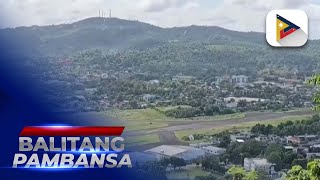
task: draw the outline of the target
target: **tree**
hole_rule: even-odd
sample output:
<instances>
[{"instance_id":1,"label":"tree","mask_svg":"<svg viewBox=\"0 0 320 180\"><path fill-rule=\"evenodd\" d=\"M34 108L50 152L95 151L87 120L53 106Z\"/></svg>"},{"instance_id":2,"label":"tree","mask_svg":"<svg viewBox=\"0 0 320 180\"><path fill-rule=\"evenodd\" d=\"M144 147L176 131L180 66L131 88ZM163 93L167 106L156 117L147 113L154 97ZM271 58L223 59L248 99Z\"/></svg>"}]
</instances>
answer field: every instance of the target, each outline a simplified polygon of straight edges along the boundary
<instances>
[{"instance_id":1,"label":"tree","mask_svg":"<svg viewBox=\"0 0 320 180\"><path fill-rule=\"evenodd\" d=\"M298 158L298 155L296 153L292 152L286 152L284 153L283 154L283 163L285 166L283 167L287 169L290 168L294 160Z\"/></svg>"},{"instance_id":2,"label":"tree","mask_svg":"<svg viewBox=\"0 0 320 180\"><path fill-rule=\"evenodd\" d=\"M272 133L272 132L274 128L272 125L268 124L265 129L265 135L267 135L267 136Z\"/></svg>"},{"instance_id":3,"label":"tree","mask_svg":"<svg viewBox=\"0 0 320 180\"><path fill-rule=\"evenodd\" d=\"M242 164L243 162L244 157L249 157L247 158L255 157L259 156L263 151L264 147L263 143L255 141L256 140L252 140L244 143L240 143L234 142L236 143L231 143L228 147L225 154L224 153L224 157L229 159L232 162L236 164Z\"/></svg>"},{"instance_id":4,"label":"tree","mask_svg":"<svg viewBox=\"0 0 320 180\"><path fill-rule=\"evenodd\" d=\"M308 172L306 171L308 170L304 170L301 166L293 166L291 170L288 173L286 177L287 180L301 180L299 179L307 180L311 180L311 178Z\"/></svg>"},{"instance_id":5,"label":"tree","mask_svg":"<svg viewBox=\"0 0 320 180\"><path fill-rule=\"evenodd\" d=\"M170 163L170 159L168 158L163 158L159 161L162 166L166 168Z\"/></svg>"},{"instance_id":6,"label":"tree","mask_svg":"<svg viewBox=\"0 0 320 180\"><path fill-rule=\"evenodd\" d=\"M277 171L281 170L283 162L282 161L281 155L280 154L276 152L273 152L267 156L267 160L270 162L275 164L275 170Z\"/></svg>"},{"instance_id":7,"label":"tree","mask_svg":"<svg viewBox=\"0 0 320 180\"><path fill-rule=\"evenodd\" d=\"M190 141L190 138L187 136L183 136L181 139L181 140L186 141Z\"/></svg>"},{"instance_id":8,"label":"tree","mask_svg":"<svg viewBox=\"0 0 320 180\"><path fill-rule=\"evenodd\" d=\"M180 167L186 166L186 163L184 159L176 157L170 157L170 163L173 167L175 171L176 167L182 168Z\"/></svg>"},{"instance_id":9,"label":"tree","mask_svg":"<svg viewBox=\"0 0 320 180\"><path fill-rule=\"evenodd\" d=\"M320 92L316 92L314 95L313 100L315 104L314 108L312 109L316 110L320 110ZM309 80L308 81L309 84L316 86L320 85L320 74L314 74L316 75L312 75L314 76Z\"/></svg>"},{"instance_id":10,"label":"tree","mask_svg":"<svg viewBox=\"0 0 320 180\"><path fill-rule=\"evenodd\" d=\"M266 156L270 155L271 153L275 152L279 154L283 153L283 149L281 145L277 144L272 144L268 145L268 146L265 151Z\"/></svg>"},{"instance_id":11,"label":"tree","mask_svg":"<svg viewBox=\"0 0 320 180\"><path fill-rule=\"evenodd\" d=\"M234 180L242 180L242 178L244 178L246 174L245 169L241 167L238 167L234 165L234 166L231 167L227 172L232 175L233 179Z\"/></svg>"},{"instance_id":12,"label":"tree","mask_svg":"<svg viewBox=\"0 0 320 180\"><path fill-rule=\"evenodd\" d=\"M297 159L293 160L293 161L291 165L292 166L297 166L297 165L301 166L301 167L306 169L307 168L308 160L306 159Z\"/></svg>"},{"instance_id":13,"label":"tree","mask_svg":"<svg viewBox=\"0 0 320 180\"><path fill-rule=\"evenodd\" d=\"M308 170L311 175L311 177L317 177L318 180L320 179L320 160L314 160L316 161L312 161L308 163Z\"/></svg>"},{"instance_id":14,"label":"tree","mask_svg":"<svg viewBox=\"0 0 320 180\"><path fill-rule=\"evenodd\" d=\"M223 174L225 173L225 168L220 165L219 163L219 161L220 163L219 158L218 158L214 156L208 156L202 159L204 160L201 161L202 167L203 169L208 170L215 171L219 172Z\"/></svg>"},{"instance_id":15,"label":"tree","mask_svg":"<svg viewBox=\"0 0 320 180\"><path fill-rule=\"evenodd\" d=\"M193 179L196 180L216 180L218 179L214 176L210 174L211 175L205 176L197 176Z\"/></svg>"},{"instance_id":16,"label":"tree","mask_svg":"<svg viewBox=\"0 0 320 180\"><path fill-rule=\"evenodd\" d=\"M246 174L244 178L244 180L258 180L258 176L259 177L257 172L255 171L251 171L247 173Z\"/></svg>"},{"instance_id":17,"label":"tree","mask_svg":"<svg viewBox=\"0 0 320 180\"><path fill-rule=\"evenodd\" d=\"M258 172L258 180L271 180L271 178L267 176L264 172Z\"/></svg>"},{"instance_id":18,"label":"tree","mask_svg":"<svg viewBox=\"0 0 320 180\"><path fill-rule=\"evenodd\" d=\"M292 167L291 170L289 170L286 176L286 179L289 180L320 180L320 160L317 160L309 162L307 166L307 170L304 169L300 166L299 165L295 166Z\"/></svg>"},{"instance_id":19,"label":"tree","mask_svg":"<svg viewBox=\"0 0 320 180\"><path fill-rule=\"evenodd\" d=\"M231 143L231 139L229 134L225 134L227 135L223 135L220 139L220 141L218 147L225 148L227 148L230 143Z\"/></svg>"},{"instance_id":20,"label":"tree","mask_svg":"<svg viewBox=\"0 0 320 180\"><path fill-rule=\"evenodd\" d=\"M151 161L144 163L141 167L139 164L139 167L137 169L137 177L139 177L139 179L152 179L163 180L167 180L166 174L166 170L165 169L159 162L160 161Z\"/></svg>"}]
</instances>

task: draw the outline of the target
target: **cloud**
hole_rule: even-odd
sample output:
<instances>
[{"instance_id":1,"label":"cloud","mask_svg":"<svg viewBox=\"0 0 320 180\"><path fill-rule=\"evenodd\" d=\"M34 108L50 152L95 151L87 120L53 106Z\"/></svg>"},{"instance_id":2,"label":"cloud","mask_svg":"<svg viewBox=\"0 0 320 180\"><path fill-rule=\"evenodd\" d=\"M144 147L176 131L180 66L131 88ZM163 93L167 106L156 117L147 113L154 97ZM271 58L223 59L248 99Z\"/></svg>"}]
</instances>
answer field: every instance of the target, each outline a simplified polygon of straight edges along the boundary
<instances>
[{"instance_id":1,"label":"cloud","mask_svg":"<svg viewBox=\"0 0 320 180\"><path fill-rule=\"evenodd\" d=\"M84 0L57 0L53 1L47 0L12 0L7 2L1 2L0 7L2 7L0 13L2 17L11 21L10 25L16 25L45 24L50 24L61 23L60 21L64 19L67 21L77 18L80 14L83 17L93 15L94 12L97 12L97 7L102 7L106 5L103 0L92 0L88 1Z\"/></svg>"},{"instance_id":2,"label":"cloud","mask_svg":"<svg viewBox=\"0 0 320 180\"><path fill-rule=\"evenodd\" d=\"M243 31L257 31L264 32L265 24L265 17L270 10L277 9L301 9L306 11L309 16L310 22L310 34L314 37L320 38L320 15L320 4L314 2L314 0L228 0L134 0L54 0L10 0L6 1L0 1L0 17L2 17L0 24L3 27L8 27L38 25L46 25L64 23L70 23L82 19L98 15L98 10L104 10L106 14L112 7L113 16L125 19L136 19L164 27L195 25L210 25L219 26L234 30Z\"/></svg>"},{"instance_id":3,"label":"cloud","mask_svg":"<svg viewBox=\"0 0 320 180\"><path fill-rule=\"evenodd\" d=\"M306 11L309 17L309 22L311 38L320 38L320 34L315 32L319 32L320 28L320 20L316 17L320 17L320 5L314 3L310 0L268 0L267 4L265 0L224 0L224 3L215 11L211 14L211 18L207 18L207 23L213 25L221 26L227 28L240 31L254 31L265 32L265 18L268 12L275 9L300 9Z\"/></svg>"},{"instance_id":4,"label":"cloud","mask_svg":"<svg viewBox=\"0 0 320 180\"><path fill-rule=\"evenodd\" d=\"M170 8L190 7L194 7L198 5L199 4L193 1L195 0L138 0L137 3L137 8L138 8L146 12L158 12L166 10Z\"/></svg>"},{"instance_id":5,"label":"cloud","mask_svg":"<svg viewBox=\"0 0 320 180\"><path fill-rule=\"evenodd\" d=\"M156 12L164 10L168 8L176 6L178 2L177 0L141 0L139 1L138 2L138 7L145 11L150 12Z\"/></svg>"},{"instance_id":6,"label":"cloud","mask_svg":"<svg viewBox=\"0 0 320 180\"><path fill-rule=\"evenodd\" d=\"M276 9L289 9L300 8L301 6L305 6L310 4L311 2L311 0L268 0L268 2L267 2L264 0L254 0L256 1L248 0L225 0L225 4L229 5L233 5L238 6L247 7L251 9L267 9L271 10Z\"/></svg>"}]
</instances>

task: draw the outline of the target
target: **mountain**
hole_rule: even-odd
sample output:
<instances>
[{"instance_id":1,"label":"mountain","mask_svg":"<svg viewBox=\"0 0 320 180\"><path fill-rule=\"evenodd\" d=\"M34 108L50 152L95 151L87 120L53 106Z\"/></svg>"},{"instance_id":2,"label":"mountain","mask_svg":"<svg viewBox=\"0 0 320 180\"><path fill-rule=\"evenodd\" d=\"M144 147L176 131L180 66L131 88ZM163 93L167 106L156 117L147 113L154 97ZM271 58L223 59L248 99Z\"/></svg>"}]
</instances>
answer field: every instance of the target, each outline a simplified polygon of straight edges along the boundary
<instances>
[{"instance_id":1,"label":"mountain","mask_svg":"<svg viewBox=\"0 0 320 180\"><path fill-rule=\"evenodd\" d=\"M26 54L34 56L59 56L72 54L82 50L95 49L104 49L110 52L116 52L122 50L132 49L141 50L148 48L156 47L170 43L191 43L198 42L220 44L226 44L237 43L251 45L261 45L265 44L264 36L262 33L248 32L238 32L212 26L195 26L168 28L163 28L137 21L131 21L114 18L101 18L96 17L86 19L70 24L66 24L46 26L38 26L11 28L0 30L0 39L6 44L2 50L16 54Z\"/></svg>"},{"instance_id":2,"label":"mountain","mask_svg":"<svg viewBox=\"0 0 320 180\"><path fill-rule=\"evenodd\" d=\"M167 28L163 28L137 21L131 21L114 18L89 18L70 24L43 26L22 27L0 30L0 37L1 41L0 50L15 55L23 55L25 60L32 59L26 63L45 68L54 68L50 65L46 66L48 61L54 62L61 57L66 57L85 69L93 66L105 72L112 71L124 72L128 71L151 75L155 77L168 76L174 76L179 74L196 76L202 79L208 79L225 74L244 74L253 77L257 77L261 74L274 74L288 78L294 75L298 75L302 78L320 71L320 40L311 40L302 48L274 48L266 44L265 33L249 32L239 32L213 26L194 26ZM11 61L9 62L21 63L21 61Z\"/></svg>"}]
</instances>

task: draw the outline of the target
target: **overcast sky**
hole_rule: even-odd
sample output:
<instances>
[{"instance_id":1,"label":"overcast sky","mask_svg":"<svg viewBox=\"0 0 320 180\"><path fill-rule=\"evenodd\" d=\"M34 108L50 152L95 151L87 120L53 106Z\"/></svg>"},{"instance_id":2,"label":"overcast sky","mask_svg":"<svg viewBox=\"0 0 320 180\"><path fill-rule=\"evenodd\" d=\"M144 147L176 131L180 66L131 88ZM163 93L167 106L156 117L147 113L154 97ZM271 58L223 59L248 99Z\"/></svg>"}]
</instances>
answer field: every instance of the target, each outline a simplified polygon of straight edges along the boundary
<instances>
[{"instance_id":1,"label":"overcast sky","mask_svg":"<svg viewBox=\"0 0 320 180\"><path fill-rule=\"evenodd\" d=\"M112 16L125 19L136 20L142 21L163 27L184 26L195 24L196 25L213 25L240 31L254 31L265 32L265 19L266 15L270 10L277 9L300 9L306 11L309 17L309 25L311 38L320 38L320 0L7 0L5 1L1 0L0 7L1 27L9 27L66 23L72 22L89 17L98 16L99 9L104 11L109 15L109 9L112 8Z\"/></svg>"}]
</instances>

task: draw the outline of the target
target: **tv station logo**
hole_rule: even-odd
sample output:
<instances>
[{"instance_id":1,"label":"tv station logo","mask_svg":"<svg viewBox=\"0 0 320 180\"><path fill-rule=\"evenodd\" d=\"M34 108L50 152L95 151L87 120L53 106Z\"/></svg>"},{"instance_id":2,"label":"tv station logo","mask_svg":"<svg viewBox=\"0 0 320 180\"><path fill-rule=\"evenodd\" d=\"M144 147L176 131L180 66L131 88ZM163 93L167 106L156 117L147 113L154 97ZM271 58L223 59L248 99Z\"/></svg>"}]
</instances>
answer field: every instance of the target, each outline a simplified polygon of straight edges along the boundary
<instances>
[{"instance_id":1,"label":"tv station logo","mask_svg":"<svg viewBox=\"0 0 320 180\"><path fill-rule=\"evenodd\" d=\"M308 18L305 12L298 10L274 10L269 12L266 19L266 37L267 41L271 46L278 47L300 47L307 43L308 37Z\"/></svg>"},{"instance_id":2,"label":"tv station logo","mask_svg":"<svg viewBox=\"0 0 320 180\"><path fill-rule=\"evenodd\" d=\"M120 137L125 127L84 127L62 126L33 126L31 127L24 127L19 136L19 152L14 155L12 167L15 168L123 168L121 167L131 168L132 166L130 155L124 152L125 149L124 138Z\"/></svg>"}]
</instances>

